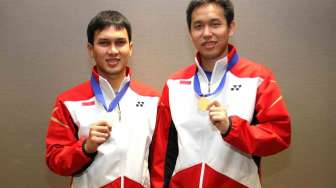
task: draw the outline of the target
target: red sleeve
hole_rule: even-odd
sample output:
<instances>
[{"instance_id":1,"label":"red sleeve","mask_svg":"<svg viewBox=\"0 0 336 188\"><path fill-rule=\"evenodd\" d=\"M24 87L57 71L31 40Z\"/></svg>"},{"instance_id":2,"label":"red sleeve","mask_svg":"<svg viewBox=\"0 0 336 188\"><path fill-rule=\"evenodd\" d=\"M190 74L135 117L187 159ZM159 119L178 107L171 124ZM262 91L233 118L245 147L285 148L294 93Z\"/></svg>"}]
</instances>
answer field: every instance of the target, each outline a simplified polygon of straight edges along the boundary
<instances>
[{"instance_id":1,"label":"red sleeve","mask_svg":"<svg viewBox=\"0 0 336 188\"><path fill-rule=\"evenodd\" d=\"M67 176L73 175L81 170L93 160L83 153L82 146L85 138L77 139L77 128L74 124L72 120L69 112L63 103L58 99L57 100L53 110L52 115L50 119L46 137L46 162L49 168L54 172L60 175Z\"/></svg>"},{"instance_id":2,"label":"red sleeve","mask_svg":"<svg viewBox=\"0 0 336 188\"><path fill-rule=\"evenodd\" d=\"M280 93L280 90L272 74L269 70L264 72L267 75L259 87L257 91L255 111L254 117L256 122L251 124L247 121L237 116L231 116L231 130L224 138L224 140L244 152L258 156L266 156L274 154L283 150L289 146L291 138L291 125L290 118L283 99Z\"/></svg>"},{"instance_id":3,"label":"red sleeve","mask_svg":"<svg viewBox=\"0 0 336 188\"><path fill-rule=\"evenodd\" d=\"M151 145L150 162L149 167L150 165L150 172L151 188L164 188L164 179L166 156L168 144L169 129L171 122L171 116L169 106L168 88L166 84L163 90L163 92L158 105L158 110L157 114L156 127L154 132L153 139Z\"/></svg>"}]
</instances>

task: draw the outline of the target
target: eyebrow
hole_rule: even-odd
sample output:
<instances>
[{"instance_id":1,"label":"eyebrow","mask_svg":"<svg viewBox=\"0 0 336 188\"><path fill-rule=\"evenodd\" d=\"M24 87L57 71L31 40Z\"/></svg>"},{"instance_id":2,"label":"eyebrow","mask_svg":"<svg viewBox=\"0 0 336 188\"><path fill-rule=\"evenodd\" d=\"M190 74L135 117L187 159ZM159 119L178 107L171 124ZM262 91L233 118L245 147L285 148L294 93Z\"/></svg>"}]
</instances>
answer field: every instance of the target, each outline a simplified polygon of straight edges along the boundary
<instances>
[{"instance_id":1,"label":"eyebrow","mask_svg":"<svg viewBox=\"0 0 336 188\"><path fill-rule=\"evenodd\" d=\"M112 39L108 37L103 37L101 38L97 38L98 41L110 40ZM127 38L125 37L116 37L118 38L114 38L111 40L127 40Z\"/></svg>"},{"instance_id":2,"label":"eyebrow","mask_svg":"<svg viewBox=\"0 0 336 188\"><path fill-rule=\"evenodd\" d=\"M221 23L222 20L218 18L214 18L210 19L210 22L216 21L220 21Z\"/></svg>"},{"instance_id":3,"label":"eyebrow","mask_svg":"<svg viewBox=\"0 0 336 188\"><path fill-rule=\"evenodd\" d=\"M193 21L192 24L192 25L195 24L199 24L204 22L200 20L195 20L197 21Z\"/></svg>"},{"instance_id":4,"label":"eyebrow","mask_svg":"<svg viewBox=\"0 0 336 188\"><path fill-rule=\"evenodd\" d=\"M201 23L212 22L217 21L221 21L219 22L223 21L219 18L212 18L208 20L203 21L205 20L196 20L192 22L192 24Z\"/></svg>"}]
</instances>

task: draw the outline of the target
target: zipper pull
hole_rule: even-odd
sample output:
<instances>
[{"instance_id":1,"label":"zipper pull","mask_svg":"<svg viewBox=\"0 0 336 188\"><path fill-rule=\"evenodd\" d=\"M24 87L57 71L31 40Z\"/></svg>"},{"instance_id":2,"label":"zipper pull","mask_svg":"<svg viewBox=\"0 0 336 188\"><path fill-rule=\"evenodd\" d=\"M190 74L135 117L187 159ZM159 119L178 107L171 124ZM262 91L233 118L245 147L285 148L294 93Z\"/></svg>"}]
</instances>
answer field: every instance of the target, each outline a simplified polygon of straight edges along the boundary
<instances>
[{"instance_id":1,"label":"zipper pull","mask_svg":"<svg viewBox=\"0 0 336 188\"><path fill-rule=\"evenodd\" d=\"M210 93L210 87L211 85L209 80L208 85L208 93Z\"/></svg>"},{"instance_id":2,"label":"zipper pull","mask_svg":"<svg viewBox=\"0 0 336 188\"><path fill-rule=\"evenodd\" d=\"M118 111L119 119L119 123L121 120L121 111L119 103L118 106Z\"/></svg>"}]
</instances>

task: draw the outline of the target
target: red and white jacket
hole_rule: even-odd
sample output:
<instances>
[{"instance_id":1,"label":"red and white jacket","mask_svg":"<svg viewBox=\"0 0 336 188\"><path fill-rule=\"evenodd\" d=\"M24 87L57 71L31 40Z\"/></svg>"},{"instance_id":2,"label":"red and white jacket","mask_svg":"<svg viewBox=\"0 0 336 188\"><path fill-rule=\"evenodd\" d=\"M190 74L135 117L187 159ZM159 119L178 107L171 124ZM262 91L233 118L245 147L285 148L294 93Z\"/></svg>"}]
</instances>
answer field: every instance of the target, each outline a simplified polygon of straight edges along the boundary
<instances>
[{"instance_id":1,"label":"red and white jacket","mask_svg":"<svg viewBox=\"0 0 336 188\"><path fill-rule=\"evenodd\" d=\"M120 88L130 80L130 85L122 99L119 101L119 105L111 112L107 112L101 104L97 101L89 81L75 87L59 95L56 101L49 124L46 139L46 161L49 168L54 172L60 175L67 176L73 176L72 186L75 188L123 187L135 188L150 187L148 164L149 146L150 146L155 126L157 107L158 99L159 101L158 93L146 86L140 84L130 79L130 71L127 67L127 75L122 83ZM82 148L83 142L88 136L90 125L99 120L106 120L112 122L112 130L110 138L103 144L99 146L96 155L90 156L84 153ZM92 73L94 77L98 82L107 104L116 96L110 84L93 69Z\"/></svg>"},{"instance_id":2,"label":"red and white jacket","mask_svg":"<svg viewBox=\"0 0 336 188\"><path fill-rule=\"evenodd\" d=\"M151 147L152 151L150 164L151 180L152 187L157 188L167 187L174 188L244 188L248 187L255 188L260 188L260 158L280 152L289 146L291 137L290 118L278 86L271 71L263 66L239 57L237 64L227 73L225 85L221 92L212 96L209 100L218 100L226 109L231 122L231 128L227 135L222 135L210 121L208 112L203 112L198 109L197 102L199 98L193 89L194 76L197 72L200 82L200 86L203 93L212 92L217 88L226 69L227 63L235 54L237 49L230 45L228 56L216 62L210 81L200 66L199 60L196 55L196 63L174 74L166 83L159 103L156 127Z\"/></svg>"}]
</instances>

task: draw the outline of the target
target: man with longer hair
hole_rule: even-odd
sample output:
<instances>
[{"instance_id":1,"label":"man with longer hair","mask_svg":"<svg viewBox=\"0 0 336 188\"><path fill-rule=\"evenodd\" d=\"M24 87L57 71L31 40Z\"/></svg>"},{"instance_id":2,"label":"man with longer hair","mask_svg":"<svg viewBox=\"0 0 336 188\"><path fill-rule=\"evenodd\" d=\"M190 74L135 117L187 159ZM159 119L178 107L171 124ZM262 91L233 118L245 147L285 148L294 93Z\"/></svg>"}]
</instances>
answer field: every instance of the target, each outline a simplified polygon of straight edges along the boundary
<instances>
[{"instance_id":1,"label":"man with longer hair","mask_svg":"<svg viewBox=\"0 0 336 188\"><path fill-rule=\"evenodd\" d=\"M236 26L234 19L234 9L230 0L192 0L187 9L187 20L190 36L197 51L194 64L177 72L166 83L159 104L156 129L153 138L150 168L152 187L158 188L167 187L175 188L179 187L192 188L261 188L260 173L260 167L261 157L273 155L289 147L291 137L290 118L278 85L271 71L264 66L238 56L236 48L228 42L230 37L234 34Z\"/></svg>"},{"instance_id":2,"label":"man with longer hair","mask_svg":"<svg viewBox=\"0 0 336 188\"><path fill-rule=\"evenodd\" d=\"M95 60L95 65L92 71L91 80L77 86L61 94L57 97L46 137L46 161L49 168L54 172L60 175L73 177L72 188L96 188L100 187L109 188L113 187L136 188L149 187L148 155L152 136L154 131L158 98L157 93L145 86L134 81L131 77L131 71L127 65L132 52L131 26L127 18L117 11L102 11L91 20L87 28L88 48L89 54Z\"/></svg>"}]
</instances>

